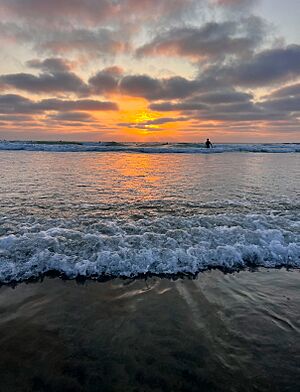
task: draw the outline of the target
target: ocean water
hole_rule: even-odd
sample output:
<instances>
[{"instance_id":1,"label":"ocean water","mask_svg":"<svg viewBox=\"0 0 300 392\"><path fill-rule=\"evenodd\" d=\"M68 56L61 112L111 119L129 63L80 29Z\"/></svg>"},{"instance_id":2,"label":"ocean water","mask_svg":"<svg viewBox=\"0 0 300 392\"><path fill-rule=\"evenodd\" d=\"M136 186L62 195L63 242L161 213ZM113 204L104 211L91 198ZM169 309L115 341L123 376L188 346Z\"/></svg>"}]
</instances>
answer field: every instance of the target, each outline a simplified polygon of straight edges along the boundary
<instances>
[{"instance_id":1,"label":"ocean water","mask_svg":"<svg viewBox=\"0 0 300 392\"><path fill-rule=\"evenodd\" d=\"M209 151L200 145L184 144L146 145L138 144L94 143L72 144L56 143L52 144L15 142L0 142L0 282L6 283L34 278L53 271L69 278L83 277L132 277L151 274L160 275L195 274L206 269L219 268L229 271L260 267L300 267L299 178L300 144L266 145L219 145Z\"/></svg>"},{"instance_id":2,"label":"ocean water","mask_svg":"<svg viewBox=\"0 0 300 392\"><path fill-rule=\"evenodd\" d=\"M300 252L299 195L299 163L298 145L223 145L207 151L199 145L84 144L2 143L0 147L0 254L0 361L1 392L47 391L52 392L114 391L263 392L298 392L300 384L299 371L300 320L299 313ZM94 279L67 280L43 276L48 274L68 278L85 277Z\"/></svg>"},{"instance_id":3,"label":"ocean water","mask_svg":"<svg viewBox=\"0 0 300 392\"><path fill-rule=\"evenodd\" d=\"M67 142L59 141L55 142L31 141L0 141L0 150L23 151L35 151L78 152L108 152L112 151L117 152L163 153L188 153L193 154L197 153L206 154L210 154L228 152L252 152L275 153L289 153L300 152L300 143L290 143L276 144L272 143L256 144L251 144L247 143L241 144L214 144L213 148L209 149L205 148L204 143L160 143L156 142L152 143L114 142Z\"/></svg>"}]
</instances>

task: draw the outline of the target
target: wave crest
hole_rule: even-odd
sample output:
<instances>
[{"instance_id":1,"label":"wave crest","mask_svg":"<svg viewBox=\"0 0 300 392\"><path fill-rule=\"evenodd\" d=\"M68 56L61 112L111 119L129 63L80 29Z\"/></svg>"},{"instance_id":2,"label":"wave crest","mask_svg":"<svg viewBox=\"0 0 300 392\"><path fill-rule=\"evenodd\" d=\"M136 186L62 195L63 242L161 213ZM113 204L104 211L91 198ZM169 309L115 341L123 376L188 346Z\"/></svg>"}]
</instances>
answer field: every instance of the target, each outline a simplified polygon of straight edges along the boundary
<instances>
[{"instance_id":1,"label":"wave crest","mask_svg":"<svg viewBox=\"0 0 300 392\"><path fill-rule=\"evenodd\" d=\"M123 143L113 142L91 143L67 142L25 142L21 141L15 142L0 141L0 150L13 151L36 151L59 152L126 152L149 153L170 153L209 154L229 152L252 152L269 153L295 153L300 152L300 144L294 143L288 144L216 144L214 148L208 149L204 147L204 144L194 143Z\"/></svg>"},{"instance_id":2,"label":"wave crest","mask_svg":"<svg viewBox=\"0 0 300 392\"><path fill-rule=\"evenodd\" d=\"M53 270L71 279L78 276L95 277L107 276L114 277L132 277L144 274L193 274L211 268L223 268L229 270L237 270L250 266L276 267L285 266L300 268L300 237L295 230L297 223L292 216L272 216L248 214L242 215L195 216L187 218L169 216L153 220L142 219L138 221L128 222L116 220L80 229L74 229L74 222L66 221L53 228L47 229L42 227L28 226L18 233L0 237L0 281L4 283L20 281L39 276Z\"/></svg>"}]
</instances>

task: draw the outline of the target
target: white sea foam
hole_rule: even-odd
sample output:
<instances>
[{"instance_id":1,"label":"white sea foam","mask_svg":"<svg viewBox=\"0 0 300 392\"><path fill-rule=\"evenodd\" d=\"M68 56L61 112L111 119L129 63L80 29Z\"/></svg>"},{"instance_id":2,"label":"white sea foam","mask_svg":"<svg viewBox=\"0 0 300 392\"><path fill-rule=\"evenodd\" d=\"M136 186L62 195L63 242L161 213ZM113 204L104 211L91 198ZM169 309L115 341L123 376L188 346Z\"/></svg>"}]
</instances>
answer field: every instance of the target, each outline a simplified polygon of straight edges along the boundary
<instances>
[{"instance_id":1,"label":"white sea foam","mask_svg":"<svg viewBox=\"0 0 300 392\"><path fill-rule=\"evenodd\" d=\"M181 217L167 216L155 219L142 219L135 221L108 220L91 225L81 226L75 221L59 220L51 222L51 229L47 223L35 225L29 222L21 227L17 233L0 237L0 282L19 281L38 276L52 270L64 274L71 279L79 275L89 277L98 277L103 275L116 276L135 276L148 273L157 274L195 273L213 267L217 267L236 270L249 266L277 267L284 266L300 268L300 243L299 224L293 215L279 216L252 214L245 215L237 214L223 214L225 215Z\"/></svg>"},{"instance_id":2,"label":"white sea foam","mask_svg":"<svg viewBox=\"0 0 300 392\"><path fill-rule=\"evenodd\" d=\"M272 153L295 153L300 152L300 143L280 144L217 144L211 149L204 148L204 144L200 143L117 143L113 142L109 143L56 143L42 143L18 141L14 142L0 141L0 150L16 151L20 150L29 151L67 152L129 152L152 153L182 153L197 154L195 153L209 154L229 152L249 152Z\"/></svg>"}]
</instances>

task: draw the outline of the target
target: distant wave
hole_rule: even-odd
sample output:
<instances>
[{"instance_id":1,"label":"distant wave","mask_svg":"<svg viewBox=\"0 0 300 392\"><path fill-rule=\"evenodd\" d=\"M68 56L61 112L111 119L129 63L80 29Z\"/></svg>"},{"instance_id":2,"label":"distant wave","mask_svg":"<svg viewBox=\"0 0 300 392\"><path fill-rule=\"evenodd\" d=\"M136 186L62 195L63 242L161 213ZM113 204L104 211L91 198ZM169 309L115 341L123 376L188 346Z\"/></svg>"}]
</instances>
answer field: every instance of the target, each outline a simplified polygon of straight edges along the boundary
<instances>
[{"instance_id":1,"label":"distant wave","mask_svg":"<svg viewBox=\"0 0 300 392\"><path fill-rule=\"evenodd\" d=\"M272 144L215 144L214 148L208 149L201 143L130 143L108 142L91 143L83 142L34 142L16 141L12 142L4 141L0 141L0 150L13 151L35 151L58 152L121 152L154 153L180 153L197 154L195 153L208 154L232 152L287 153L295 153L300 152L300 143Z\"/></svg>"},{"instance_id":2,"label":"distant wave","mask_svg":"<svg viewBox=\"0 0 300 392\"><path fill-rule=\"evenodd\" d=\"M211 268L220 268L233 271L248 267L266 267L271 268L284 266L300 268L300 247L299 224L293 214L282 216L258 214L223 214L211 216L202 215L189 217L166 216L152 220L142 219L135 221L109 220L83 228L75 220L48 220L43 223L33 224L28 219L28 224L23 226L18 233L0 236L0 282L5 283L39 277L51 270L70 278L79 276L92 277L132 277L148 274L166 275L171 274L193 274Z\"/></svg>"}]
</instances>

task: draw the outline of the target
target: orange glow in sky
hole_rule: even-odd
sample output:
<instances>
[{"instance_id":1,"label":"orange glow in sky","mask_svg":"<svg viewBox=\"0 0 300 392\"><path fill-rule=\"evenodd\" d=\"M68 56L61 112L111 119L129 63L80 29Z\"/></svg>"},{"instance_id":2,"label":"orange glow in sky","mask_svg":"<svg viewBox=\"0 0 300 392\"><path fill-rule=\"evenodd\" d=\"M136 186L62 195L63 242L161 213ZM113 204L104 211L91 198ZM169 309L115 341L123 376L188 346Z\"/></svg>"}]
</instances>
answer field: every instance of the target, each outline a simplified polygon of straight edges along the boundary
<instances>
[{"instance_id":1,"label":"orange glow in sky","mask_svg":"<svg viewBox=\"0 0 300 392\"><path fill-rule=\"evenodd\" d=\"M92 0L78 1L40 0L14 1L0 0L0 39L2 60L0 64L0 139L110 141L176 141L199 142L209 137L215 142L298 142L300 126L300 43L299 24L287 23L287 19L297 20L299 8L298 1L263 0L257 1L233 0L129 0L123 1ZM278 24L282 32L271 27L272 22Z\"/></svg>"}]
</instances>

